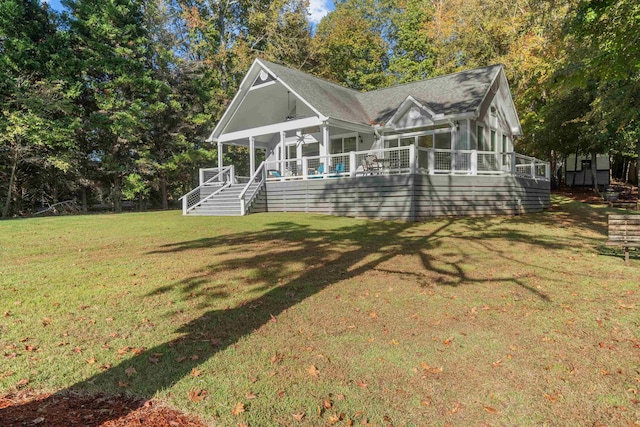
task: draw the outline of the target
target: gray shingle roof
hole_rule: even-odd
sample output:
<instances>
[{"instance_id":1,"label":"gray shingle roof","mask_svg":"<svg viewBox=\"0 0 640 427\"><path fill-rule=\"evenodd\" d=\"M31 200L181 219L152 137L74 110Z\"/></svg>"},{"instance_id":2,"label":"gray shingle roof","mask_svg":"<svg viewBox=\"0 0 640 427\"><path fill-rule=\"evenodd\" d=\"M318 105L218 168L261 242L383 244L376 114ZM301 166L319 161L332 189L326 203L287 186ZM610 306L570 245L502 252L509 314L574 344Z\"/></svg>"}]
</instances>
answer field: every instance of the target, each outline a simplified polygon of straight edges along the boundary
<instances>
[{"instance_id":1,"label":"gray shingle roof","mask_svg":"<svg viewBox=\"0 0 640 427\"><path fill-rule=\"evenodd\" d=\"M296 70L266 61L261 61L296 92L325 116L360 124L386 123L393 115L407 97L411 96L423 105L429 108L436 114L448 115L473 111L480 106L493 81L503 67L496 65L479 68L368 92L358 92Z\"/></svg>"}]
</instances>

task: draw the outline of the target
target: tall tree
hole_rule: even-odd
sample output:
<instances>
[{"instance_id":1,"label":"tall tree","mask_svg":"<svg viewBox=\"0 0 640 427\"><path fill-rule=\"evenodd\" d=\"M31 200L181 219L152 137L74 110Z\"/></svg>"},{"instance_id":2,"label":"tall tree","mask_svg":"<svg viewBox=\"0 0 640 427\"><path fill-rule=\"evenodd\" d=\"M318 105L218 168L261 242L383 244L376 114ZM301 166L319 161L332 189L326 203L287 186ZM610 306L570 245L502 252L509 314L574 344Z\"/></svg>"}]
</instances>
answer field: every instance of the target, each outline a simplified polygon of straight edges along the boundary
<instances>
[{"instance_id":1,"label":"tall tree","mask_svg":"<svg viewBox=\"0 0 640 427\"><path fill-rule=\"evenodd\" d=\"M69 111L74 91L57 77L57 58L63 55L64 43L56 27L55 16L36 0L6 0L0 4L0 96L0 155L3 164L7 165L6 196L2 205L2 217L10 215L16 181L22 168L31 168L33 172L47 168L55 168L66 171L70 165L67 152L75 124ZM33 196L35 189L29 189Z\"/></svg>"},{"instance_id":2,"label":"tall tree","mask_svg":"<svg viewBox=\"0 0 640 427\"><path fill-rule=\"evenodd\" d=\"M366 15L367 9L358 7L358 3L354 1L337 5L336 9L323 19L318 26L314 38L317 60L316 74L358 90L368 90L386 86L389 81L387 70L389 60L388 56L389 46L380 34L373 31L373 23L367 20Z\"/></svg>"}]
</instances>

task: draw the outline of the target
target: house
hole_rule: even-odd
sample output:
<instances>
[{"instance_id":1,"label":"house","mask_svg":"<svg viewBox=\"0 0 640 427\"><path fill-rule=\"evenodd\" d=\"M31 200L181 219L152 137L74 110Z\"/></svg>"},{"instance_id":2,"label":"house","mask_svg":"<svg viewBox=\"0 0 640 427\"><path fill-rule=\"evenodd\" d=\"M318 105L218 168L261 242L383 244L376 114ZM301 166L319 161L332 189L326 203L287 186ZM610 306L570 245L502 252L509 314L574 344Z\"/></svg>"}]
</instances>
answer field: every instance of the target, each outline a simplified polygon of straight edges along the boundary
<instances>
[{"instance_id":1,"label":"house","mask_svg":"<svg viewBox=\"0 0 640 427\"><path fill-rule=\"evenodd\" d=\"M585 186L592 187L593 185L591 166L592 160L591 156L570 154L565 161L565 184L571 186ZM610 185L610 159L608 154L596 154L596 179L599 188L604 188Z\"/></svg>"},{"instance_id":2,"label":"house","mask_svg":"<svg viewBox=\"0 0 640 427\"><path fill-rule=\"evenodd\" d=\"M415 220L444 215L516 214L539 211L549 206L549 163L514 153L514 138L523 133L503 68L499 64L368 92L359 92L262 59L256 59L245 76L237 93L208 140L218 146L218 166L200 171L200 185L182 198L184 215L243 215L250 212L300 211L363 217ZM224 165L222 155L225 145L237 145L249 148L250 177L237 177L234 165Z\"/></svg>"}]
</instances>

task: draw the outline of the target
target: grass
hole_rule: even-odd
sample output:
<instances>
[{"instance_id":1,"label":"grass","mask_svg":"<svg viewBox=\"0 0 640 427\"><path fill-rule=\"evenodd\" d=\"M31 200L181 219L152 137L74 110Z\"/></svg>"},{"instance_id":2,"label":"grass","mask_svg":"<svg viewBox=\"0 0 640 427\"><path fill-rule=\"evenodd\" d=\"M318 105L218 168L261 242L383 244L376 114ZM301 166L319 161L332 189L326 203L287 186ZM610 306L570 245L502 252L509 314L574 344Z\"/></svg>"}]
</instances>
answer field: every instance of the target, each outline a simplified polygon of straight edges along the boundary
<instances>
[{"instance_id":1,"label":"grass","mask_svg":"<svg viewBox=\"0 0 640 427\"><path fill-rule=\"evenodd\" d=\"M604 247L607 209L556 198L551 211L518 217L439 219L423 223L385 222L299 214L259 214L238 218L184 218L177 212L44 218L0 222L0 393L21 387L42 391L116 392L154 398L199 416L213 425L348 425L349 421L374 425L631 425L640 423L640 336L638 255L632 252L631 267L626 267L619 253ZM234 411L239 402L244 404L244 412Z\"/></svg>"}]
</instances>

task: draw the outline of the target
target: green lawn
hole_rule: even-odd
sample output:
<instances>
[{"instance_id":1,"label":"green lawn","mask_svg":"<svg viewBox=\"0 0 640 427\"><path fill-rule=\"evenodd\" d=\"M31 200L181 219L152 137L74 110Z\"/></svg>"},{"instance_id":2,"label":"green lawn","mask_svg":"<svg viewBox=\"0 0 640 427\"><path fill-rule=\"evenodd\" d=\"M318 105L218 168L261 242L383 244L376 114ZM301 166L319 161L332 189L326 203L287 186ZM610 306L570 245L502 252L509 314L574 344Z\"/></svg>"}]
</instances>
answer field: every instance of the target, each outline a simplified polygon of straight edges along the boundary
<instances>
[{"instance_id":1,"label":"green lawn","mask_svg":"<svg viewBox=\"0 0 640 427\"><path fill-rule=\"evenodd\" d=\"M619 253L605 247L607 209L556 198L552 209L544 213L514 217L439 219L423 223L386 222L301 214L258 214L237 218L181 217L179 212L83 216L1 221L0 229L0 394L21 388L52 392L77 390L125 393L158 399L219 426L310 425L416 425L627 425L640 422L640 260L634 251L628 268ZM244 403L244 413L233 409Z\"/></svg>"}]
</instances>

